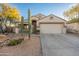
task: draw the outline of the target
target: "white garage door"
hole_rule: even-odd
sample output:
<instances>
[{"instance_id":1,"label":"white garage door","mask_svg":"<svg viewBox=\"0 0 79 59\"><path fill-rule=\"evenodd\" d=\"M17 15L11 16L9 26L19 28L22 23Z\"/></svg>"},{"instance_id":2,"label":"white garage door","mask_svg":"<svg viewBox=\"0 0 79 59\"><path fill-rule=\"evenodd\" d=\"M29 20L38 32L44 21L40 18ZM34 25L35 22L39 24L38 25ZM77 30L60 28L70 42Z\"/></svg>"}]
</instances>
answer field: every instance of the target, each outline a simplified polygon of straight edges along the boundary
<instances>
[{"instance_id":1,"label":"white garage door","mask_svg":"<svg viewBox=\"0 0 79 59\"><path fill-rule=\"evenodd\" d=\"M62 33L63 31L63 24L40 24L40 33Z\"/></svg>"}]
</instances>

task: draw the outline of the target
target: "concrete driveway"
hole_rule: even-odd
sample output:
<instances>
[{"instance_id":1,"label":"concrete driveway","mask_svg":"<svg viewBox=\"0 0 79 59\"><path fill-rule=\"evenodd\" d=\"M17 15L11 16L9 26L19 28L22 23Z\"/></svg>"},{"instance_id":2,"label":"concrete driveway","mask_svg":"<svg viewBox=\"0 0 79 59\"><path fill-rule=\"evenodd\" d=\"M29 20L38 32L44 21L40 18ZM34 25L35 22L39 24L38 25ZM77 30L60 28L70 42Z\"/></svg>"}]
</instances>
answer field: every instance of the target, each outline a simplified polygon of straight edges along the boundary
<instances>
[{"instance_id":1,"label":"concrete driveway","mask_svg":"<svg viewBox=\"0 0 79 59\"><path fill-rule=\"evenodd\" d=\"M41 41L43 54L44 56L48 55L46 56L79 56L79 37L77 35L71 34L41 34L40 39L41 37Z\"/></svg>"}]
</instances>

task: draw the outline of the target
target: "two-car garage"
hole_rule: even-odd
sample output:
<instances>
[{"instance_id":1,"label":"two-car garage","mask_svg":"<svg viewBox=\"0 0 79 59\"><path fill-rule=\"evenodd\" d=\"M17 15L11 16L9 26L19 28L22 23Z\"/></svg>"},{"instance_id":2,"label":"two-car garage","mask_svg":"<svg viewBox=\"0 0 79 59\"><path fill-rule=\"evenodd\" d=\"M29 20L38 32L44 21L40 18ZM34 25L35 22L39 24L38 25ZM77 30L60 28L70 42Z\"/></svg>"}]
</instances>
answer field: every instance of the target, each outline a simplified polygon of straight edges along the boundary
<instances>
[{"instance_id":1,"label":"two-car garage","mask_svg":"<svg viewBox=\"0 0 79 59\"><path fill-rule=\"evenodd\" d=\"M48 16L48 17L44 19L39 22L40 26L40 33L44 33L53 34L59 34L66 33L65 25L65 21L55 16L55 17L52 15Z\"/></svg>"},{"instance_id":2,"label":"two-car garage","mask_svg":"<svg viewBox=\"0 0 79 59\"><path fill-rule=\"evenodd\" d=\"M55 33L53 34L58 33L63 33L63 29L64 25L63 24L59 24L49 23L44 23L40 24L40 33Z\"/></svg>"}]
</instances>

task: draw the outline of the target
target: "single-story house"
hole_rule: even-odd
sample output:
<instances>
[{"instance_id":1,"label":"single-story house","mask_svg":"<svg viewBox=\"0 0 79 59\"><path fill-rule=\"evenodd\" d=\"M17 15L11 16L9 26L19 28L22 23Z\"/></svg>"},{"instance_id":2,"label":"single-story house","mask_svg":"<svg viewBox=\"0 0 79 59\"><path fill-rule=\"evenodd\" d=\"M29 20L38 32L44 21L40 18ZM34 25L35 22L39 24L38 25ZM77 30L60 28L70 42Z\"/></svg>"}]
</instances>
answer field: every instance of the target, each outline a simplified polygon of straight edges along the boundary
<instances>
[{"instance_id":1,"label":"single-story house","mask_svg":"<svg viewBox=\"0 0 79 59\"><path fill-rule=\"evenodd\" d=\"M39 30L41 34L42 33L65 33L66 32L66 28L65 27L66 21L63 19L59 17L52 14L51 14L47 16L44 15L39 13L40 14L34 15L36 16L31 16L32 24L32 30ZM27 23L27 25L28 25L28 24Z\"/></svg>"}]
</instances>

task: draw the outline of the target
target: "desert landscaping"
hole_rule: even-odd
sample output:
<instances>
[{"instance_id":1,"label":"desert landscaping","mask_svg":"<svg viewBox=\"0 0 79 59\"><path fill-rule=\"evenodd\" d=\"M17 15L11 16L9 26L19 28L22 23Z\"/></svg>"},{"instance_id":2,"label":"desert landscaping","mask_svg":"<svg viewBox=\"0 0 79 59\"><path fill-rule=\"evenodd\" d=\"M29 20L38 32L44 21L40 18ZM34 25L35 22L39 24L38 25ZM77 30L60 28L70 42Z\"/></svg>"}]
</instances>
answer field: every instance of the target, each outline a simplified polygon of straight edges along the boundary
<instances>
[{"instance_id":1,"label":"desert landscaping","mask_svg":"<svg viewBox=\"0 0 79 59\"><path fill-rule=\"evenodd\" d=\"M41 56L42 54L41 50L41 46L40 42L39 37L38 35L32 35L30 41L27 36L24 36L24 41L22 43L15 46L6 46L0 47L0 56L27 56L25 55L30 56ZM11 37L10 36L12 35L12 37L19 37L19 35L14 36L14 33L13 35L11 34L7 36Z\"/></svg>"},{"instance_id":2,"label":"desert landscaping","mask_svg":"<svg viewBox=\"0 0 79 59\"><path fill-rule=\"evenodd\" d=\"M0 4L0 56L79 56L79 4L75 4L74 6L71 4L39 4L41 3L35 4L21 4L15 3L17 4ZM72 7L68 9L68 5L69 6L72 5ZM52 5L54 7L48 7ZM41 6L39 9L38 6ZM49 14L47 13L52 12ZM27 13L25 12L26 10L27 12ZM52 11L53 9L53 13ZM66 10L67 9L69 10Z\"/></svg>"}]
</instances>

